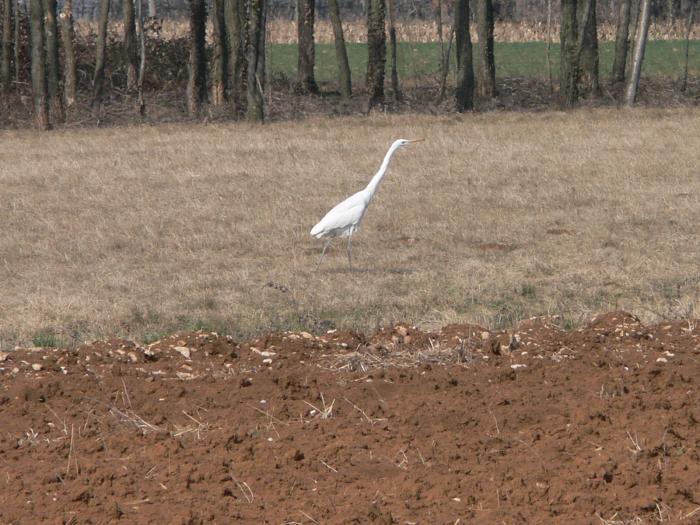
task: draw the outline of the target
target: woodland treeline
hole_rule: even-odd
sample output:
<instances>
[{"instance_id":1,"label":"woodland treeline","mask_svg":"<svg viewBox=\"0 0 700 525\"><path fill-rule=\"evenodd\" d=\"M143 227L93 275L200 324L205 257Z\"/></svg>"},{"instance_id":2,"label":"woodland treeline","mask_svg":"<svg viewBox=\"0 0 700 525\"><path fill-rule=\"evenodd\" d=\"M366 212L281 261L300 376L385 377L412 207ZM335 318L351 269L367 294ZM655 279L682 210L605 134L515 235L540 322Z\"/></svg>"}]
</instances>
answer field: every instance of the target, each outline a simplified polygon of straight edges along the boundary
<instances>
[{"instance_id":1,"label":"woodland treeline","mask_svg":"<svg viewBox=\"0 0 700 525\"><path fill-rule=\"evenodd\" d=\"M266 114L266 68L267 24L271 11L293 14L297 31L297 62L294 92L316 96L321 91L315 77L314 25L321 13L331 21L334 37L339 103L364 95L367 111L384 105L388 96L399 104L403 95L397 64L397 26L406 15L406 0L366 0L349 5L338 0L207 0L185 0L189 36L176 51L186 63L187 78L184 93L188 115L196 117L209 107L223 108L231 117L263 122ZM46 130L65 121L66 111L76 104L81 88L95 116L99 116L109 88L105 73L109 60L119 60L124 66L123 92L134 100L135 112L143 115L147 109L144 80L149 73L150 58L161 51L149 43L149 35L158 25L156 0L121 0L117 11L110 0L98 0L95 40L90 52L94 66L87 81L77 78L76 55L80 50L74 27L73 0L26 0L28 6L16 0L0 0L2 10L0 72L0 91L5 107L16 100L25 76L31 95L34 127ZM543 0L541 10L549 28L554 11L558 15L558 35L552 35L552 44L560 45L561 53L557 102L561 108L573 108L580 99L600 96L601 76L622 87L620 102L631 106L635 102L651 17L683 19L686 29L684 88L687 81L688 40L695 19L698 0L610 0L605 4L609 13L617 18L613 71L600 72L598 42L599 0ZM431 2L411 2L422 9L420 16L435 17L444 43L442 53L440 99L452 98L456 111L473 110L475 100L497 97L494 28L496 18L515 17L517 5L530 10L532 4L516 0L435 0ZM363 79L352 78L342 20L361 15L366 24L367 68ZM108 40L108 29L118 11L121 35L116 45ZM452 52L457 58L452 82L447 82ZM471 42L473 31L478 43Z\"/></svg>"}]
</instances>

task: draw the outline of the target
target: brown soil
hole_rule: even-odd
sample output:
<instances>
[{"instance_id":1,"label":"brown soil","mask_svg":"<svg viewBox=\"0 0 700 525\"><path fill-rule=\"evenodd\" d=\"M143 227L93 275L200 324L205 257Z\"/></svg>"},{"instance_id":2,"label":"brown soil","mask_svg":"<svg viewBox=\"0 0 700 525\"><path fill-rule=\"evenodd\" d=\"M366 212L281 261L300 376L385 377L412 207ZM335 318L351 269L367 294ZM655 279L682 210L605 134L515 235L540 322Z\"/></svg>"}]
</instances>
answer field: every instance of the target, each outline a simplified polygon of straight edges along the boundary
<instances>
[{"instance_id":1,"label":"brown soil","mask_svg":"<svg viewBox=\"0 0 700 525\"><path fill-rule=\"evenodd\" d=\"M700 523L700 331L692 320L644 327L632 314L616 312L599 316L582 330L562 331L557 318L532 318L511 332L493 332L476 325L449 325L437 333L425 333L404 324L387 327L370 337L355 333L273 333L242 344L215 333L183 333L147 346L124 340L102 341L76 349L22 349L0 354L0 523L399 523L612 523Z\"/></svg>"}]
</instances>

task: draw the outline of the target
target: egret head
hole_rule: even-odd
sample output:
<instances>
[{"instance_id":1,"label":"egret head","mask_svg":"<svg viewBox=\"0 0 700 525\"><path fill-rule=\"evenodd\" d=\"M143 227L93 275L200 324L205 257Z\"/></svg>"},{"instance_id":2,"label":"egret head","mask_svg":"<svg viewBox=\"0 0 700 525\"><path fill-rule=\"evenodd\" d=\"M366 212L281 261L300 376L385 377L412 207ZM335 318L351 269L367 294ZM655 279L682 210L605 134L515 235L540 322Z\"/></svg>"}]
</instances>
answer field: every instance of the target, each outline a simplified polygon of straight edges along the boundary
<instances>
[{"instance_id":1,"label":"egret head","mask_svg":"<svg viewBox=\"0 0 700 525\"><path fill-rule=\"evenodd\" d=\"M420 138L422 139L415 139L411 140L407 139L399 139L395 141L394 145L398 148L402 148L407 146L412 143L423 141L424 139Z\"/></svg>"}]
</instances>

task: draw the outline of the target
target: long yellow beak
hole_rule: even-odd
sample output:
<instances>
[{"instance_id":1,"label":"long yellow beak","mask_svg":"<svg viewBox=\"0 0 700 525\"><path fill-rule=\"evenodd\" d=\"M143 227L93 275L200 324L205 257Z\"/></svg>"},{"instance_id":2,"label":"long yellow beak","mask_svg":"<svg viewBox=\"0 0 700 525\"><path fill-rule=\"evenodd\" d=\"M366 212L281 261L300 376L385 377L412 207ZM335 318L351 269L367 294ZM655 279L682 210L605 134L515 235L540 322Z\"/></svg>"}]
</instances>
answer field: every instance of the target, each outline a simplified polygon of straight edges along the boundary
<instances>
[{"instance_id":1,"label":"long yellow beak","mask_svg":"<svg viewBox=\"0 0 700 525\"><path fill-rule=\"evenodd\" d=\"M408 140L407 142L411 143L424 141L425 139L423 138L418 139Z\"/></svg>"}]
</instances>

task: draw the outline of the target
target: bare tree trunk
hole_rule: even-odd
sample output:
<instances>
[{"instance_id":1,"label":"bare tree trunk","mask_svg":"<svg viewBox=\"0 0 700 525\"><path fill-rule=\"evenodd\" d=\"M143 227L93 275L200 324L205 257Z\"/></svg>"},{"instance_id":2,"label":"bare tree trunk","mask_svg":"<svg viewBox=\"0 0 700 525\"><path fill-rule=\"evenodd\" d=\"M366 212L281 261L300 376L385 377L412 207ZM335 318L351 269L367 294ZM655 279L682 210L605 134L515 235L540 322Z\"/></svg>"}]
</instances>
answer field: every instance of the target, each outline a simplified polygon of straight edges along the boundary
<instances>
[{"instance_id":1,"label":"bare tree trunk","mask_svg":"<svg viewBox=\"0 0 700 525\"><path fill-rule=\"evenodd\" d=\"M458 112L462 112L473 109L474 77L473 69L472 48L469 26L470 26L469 5L469 0L457 0L455 6L455 26L457 61L457 77L456 100L456 108Z\"/></svg>"},{"instance_id":2,"label":"bare tree trunk","mask_svg":"<svg viewBox=\"0 0 700 525\"><path fill-rule=\"evenodd\" d=\"M304 93L318 93L318 87L314 75L315 58L314 37L315 0L297 0L297 25L298 47L297 82L297 86L300 91Z\"/></svg>"},{"instance_id":3,"label":"bare tree trunk","mask_svg":"<svg viewBox=\"0 0 700 525\"><path fill-rule=\"evenodd\" d=\"M437 104L441 104L445 98L447 79L449 72L450 60L451 52L455 31L453 26L450 32L448 44L446 51L442 56L441 71L441 80L440 89L437 101Z\"/></svg>"},{"instance_id":4,"label":"bare tree trunk","mask_svg":"<svg viewBox=\"0 0 700 525\"><path fill-rule=\"evenodd\" d=\"M139 3L136 4L136 25L139 42L139 68L137 80L138 102L138 112L142 117L145 113L145 103L143 91L143 85L145 76L146 58L146 44L144 28L143 4L143 0L135 0Z\"/></svg>"},{"instance_id":5,"label":"bare tree trunk","mask_svg":"<svg viewBox=\"0 0 700 525\"><path fill-rule=\"evenodd\" d=\"M152 19L156 18L157 16L156 0L148 0L148 17Z\"/></svg>"},{"instance_id":6,"label":"bare tree trunk","mask_svg":"<svg viewBox=\"0 0 700 525\"><path fill-rule=\"evenodd\" d=\"M66 109L71 107L75 103L76 93L76 64L74 48L74 38L73 17L72 0L65 0L62 11L59 16L60 21L62 42L64 51L64 76L63 85L64 97Z\"/></svg>"},{"instance_id":7,"label":"bare tree trunk","mask_svg":"<svg viewBox=\"0 0 700 525\"><path fill-rule=\"evenodd\" d=\"M399 102L403 99L399 83L397 57L397 41L395 23L395 4L394 0L387 0L387 5L389 24L389 38L391 62L391 83L395 101Z\"/></svg>"},{"instance_id":8,"label":"bare tree trunk","mask_svg":"<svg viewBox=\"0 0 700 525\"><path fill-rule=\"evenodd\" d=\"M631 5L631 0L620 0L620 4L616 35L614 59L613 63L612 78L613 82L618 83L624 82L627 56L629 43L629 29Z\"/></svg>"},{"instance_id":9,"label":"bare tree trunk","mask_svg":"<svg viewBox=\"0 0 700 525\"><path fill-rule=\"evenodd\" d=\"M638 87L648 34L651 0L642 0L640 11L638 26L636 33L636 38L634 45L630 74L626 84L624 104L629 107L634 105Z\"/></svg>"},{"instance_id":10,"label":"bare tree trunk","mask_svg":"<svg viewBox=\"0 0 700 525\"><path fill-rule=\"evenodd\" d=\"M561 50L560 73L560 104L562 108L572 108L578 99L578 80L579 76L578 57L578 42L577 19L576 15L577 9L577 0L561 0L561 26L560 33Z\"/></svg>"},{"instance_id":11,"label":"bare tree trunk","mask_svg":"<svg viewBox=\"0 0 700 525\"><path fill-rule=\"evenodd\" d=\"M212 69L211 102L215 107L224 104L227 81L226 77L228 69L227 63L228 59L226 40L224 12L224 0L213 0L213 11L212 16L213 38Z\"/></svg>"},{"instance_id":12,"label":"bare tree trunk","mask_svg":"<svg viewBox=\"0 0 700 525\"><path fill-rule=\"evenodd\" d=\"M553 93L553 79L551 59L551 22L552 4L552 0L547 0L547 10L546 33L546 60L548 75L549 89L550 97Z\"/></svg>"},{"instance_id":13,"label":"bare tree trunk","mask_svg":"<svg viewBox=\"0 0 700 525\"><path fill-rule=\"evenodd\" d=\"M441 54L441 62L444 56L445 50L444 46L443 25L442 0L437 0L437 5L435 9L436 27L437 25L438 40L440 44Z\"/></svg>"},{"instance_id":14,"label":"bare tree trunk","mask_svg":"<svg viewBox=\"0 0 700 525\"><path fill-rule=\"evenodd\" d=\"M42 130L49 130L49 125L46 75L44 53L44 37L43 20L44 16L43 9L42 0L30 0L29 6L30 12L31 50L32 58L31 63L32 83L32 87L36 128Z\"/></svg>"},{"instance_id":15,"label":"bare tree trunk","mask_svg":"<svg viewBox=\"0 0 700 525\"><path fill-rule=\"evenodd\" d=\"M98 24L98 33L96 45L96 58L94 75L93 80L93 96L92 105L93 111L96 115L99 113L100 107L103 101L104 91L104 81L105 63L106 41L110 4L110 0L101 0L100 7L100 12Z\"/></svg>"},{"instance_id":16,"label":"bare tree trunk","mask_svg":"<svg viewBox=\"0 0 700 525\"><path fill-rule=\"evenodd\" d=\"M368 11L368 34L367 38L368 52L368 56L366 82L369 95L369 109L384 102L384 85L386 54L385 9L384 0L369 0Z\"/></svg>"},{"instance_id":17,"label":"bare tree trunk","mask_svg":"<svg viewBox=\"0 0 700 525\"><path fill-rule=\"evenodd\" d=\"M478 0L476 12L477 20L477 29L479 44L479 48L477 69L478 73L477 92L479 96L484 97L491 98L496 96L495 66L494 49L494 17L492 0Z\"/></svg>"},{"instance_id":18,"label":"bare tree trunk","mask_svg":"<svg viewBox=\"0 0 700 525\"><path fill-rule=\"evenodd\" d=\"M577 7L582 13L579 22L579 39L580 45L579 54L580 82L579 92L588 94L593 98L600 96L599 75L599 57L597 33L596 6L596 0L581 0Z\"/></svg>"},{"instance_id":19,"label":"bare tree trunk","mask_svg":"<svg viewBox=\"0 0 700 525\"><path fill-rule=\"evenodd\" d=\"M4 96L9 92L12 80L11 75L11 64L13 37L12 22L13 18L13 7L12 0L3 0L3 17L2 40L2 55L0 67L0 90Z\"/></svg>"},{"instance_id":20,"label":"bare tree trunk","mask_svg":"<svg viewBox=\"0 0 700 525\"><path fill-rule=\"evenodd\" d=\"M248 61L247 98L247 117L249 121L264 122L264 98L262 88L262 80L259 75L259 64L264 53L264 0L248 0L248 19L249 23L248 44Z\"/></svg>"},{"instance_id":21,"label":"bare tree trunk","mask_svg":"<svg viewBox=\"0 0 700 525\"><path fill-rule=\"evenodd\" d=\"M135 10L134 0L123 0L124 32L124 48L127 77L127 81L126 88L128 92L134 92L137 88L137 79L138 57L136 35Z\"/></svg>"},{"instance_id":22,"label":"bare tree trunk","mask_svg":"<svg viewBox=\"0 0 700 525\"><path fill-rule=\"evenodd\" d=\"M13 47L14 57L14 79L15 83L19 82L21 64L20 63L20 34L21 30L20 23L20 16L21 14L19 0L14 0L14 43Z\"/></svg>"},{"instance_id":23,"label":"bare tree trunk","mask_svg":"<svg viewBox=\"0 0 700 525\"><path fill-rule=\"evenodd\" d=\"M45 40L47 60L48 88L50 115L53 122L64 122L65 119L59 82L60 71L59 64L58 41L57 11L56 0L43 0L43 4L45 16Z\"/></svg>"},{"instance_id":24,"label":"bare tree trunk","mask_svg":"<svg viewBox=\"0 0 700 525\"><path fill-rule=\"evenodd\" d=\"M247 65L245 53L246 32L245 25L246 16L244 12L244 0L224 0L225 31L228 56L228 72L227 77L229 85L229 99L233 107L234 113L239 114L244 110L247 79Z\"/></svg>"},{"instance_id":25,"label":"bare tree trunk","mask_svg":"<svg viewBox=\"0 0 700 525\"><path fill-rule=\"evenodd\" d=\"M329 5L330 17L333 28L335 45L336 57L339 73L339 82L341 97L345 100L350 100L352 88L351 85L351 74L343 31L338 0L329 0Z\"/></svg>"},{"instance_id":26,"label":"bare tree trunk","mask_svg":"<svg viewBox=\"0 0 700 525\"><path fill-rule=\"evenodd\" d=\"M683 78L681 86L681 91L685 92L687 88L688 69L689 55L689 47L690 37L694 20L694 16L695 0L691 0L688 16L686 30L685 46L684 59L684 69Z\"/></svg>"},{"instance_id":27,"label":"bare tree trunk","mask_svg":"<svg viewBox=\"0 0 700 525\"><path fill-rule=\"evenodd\" d=\"M190 44L188 66L187 103L188 113L191 116L195 116L199 113L202 104L206 102L206 51L205 47L206 27L206 0L189 0L190 12Z\"/></svg>"}]
</instances>

